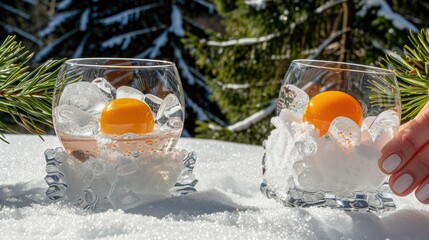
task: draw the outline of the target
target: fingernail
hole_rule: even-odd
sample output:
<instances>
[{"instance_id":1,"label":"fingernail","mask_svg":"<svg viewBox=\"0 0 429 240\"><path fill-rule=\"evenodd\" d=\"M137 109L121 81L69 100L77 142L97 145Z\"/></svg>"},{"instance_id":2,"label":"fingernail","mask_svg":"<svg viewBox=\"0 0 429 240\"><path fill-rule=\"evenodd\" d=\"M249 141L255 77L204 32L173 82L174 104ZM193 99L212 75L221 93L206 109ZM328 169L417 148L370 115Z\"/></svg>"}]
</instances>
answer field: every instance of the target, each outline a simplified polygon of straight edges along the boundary
<instances>
[{"instance_id":1,"label":"fingernail","mask_svg":"<svg viewBox=\"0 0 429 240\"><path fill-rule=\"evenodd\" d=\"M413 182L413 177L410 175L406 173L397 178L392 187L395 192L398 193L402 193L410 187Z\"/></svg>"},{"instance_id":2,"label":"fingernail","mask_svg":"<svg viewBox=\"0 0 429 240\"><path fill-rule=\"evenodd\" d=\"M383 162L382 164L382 168L388 173L390 173L394 171L401 163L401 159L399 155L397 154L392 154L386 158Z\"/></svg>"},{"instance_id":3,"label":"fingernail","mask_svg":"<svg viewBox=\"0 0 429 240\"><path fill-rule=\"evenodd\" d=\"M416 192L416 196L418 200L422 202L428 199L429 197L429 184L426 184L425 186L418 191Z\"/></svg>"}]
</instances>

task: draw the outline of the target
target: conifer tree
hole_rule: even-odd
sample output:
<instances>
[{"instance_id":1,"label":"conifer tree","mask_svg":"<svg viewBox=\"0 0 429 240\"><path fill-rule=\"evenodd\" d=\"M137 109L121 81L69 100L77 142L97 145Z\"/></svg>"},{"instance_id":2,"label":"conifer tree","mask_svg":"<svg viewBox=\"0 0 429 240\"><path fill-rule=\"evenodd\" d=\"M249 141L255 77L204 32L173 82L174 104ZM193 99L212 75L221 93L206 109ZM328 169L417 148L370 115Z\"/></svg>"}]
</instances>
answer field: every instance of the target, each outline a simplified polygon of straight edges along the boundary
<instances>
[{"instance_id":1,"label":"conifer tree","mask_svg":"<svg viewBox=\"0 0 429 240\"><path fill-rule=\"evenodd\" d=\"M218 111L215 104L208 100L209 90L206 85L204 77L191 62L190 56L185 50L181 41L188 31L199 37L205 37L206 33L203 27L204 21L216 15L215 6L206 0L164 1L147 0L143 1L103 1L91 0L87 1L69 0L54 1L55 5L44 15L50 16L45 23L39 26L33 37L42 43L31 61L35 65L52 58L105 57L145 58L170 60L176 63L180 74L185 91L186 109L187 107L184 136L194 136L195 121L214 121L222 124L222 120L216 117ZM40 0L36 7L41 7L52 1ZM17 9L20 0L14 4Z\"/></svg>"},{"instance_id":2,"label":"conifer tree","mask_svg":"<svg viewBox=\"0 0 429 240\"><path fill-rule=\"evenodd\" d=\"M8 35L15 35L20 40L24 41L27 49L33 52L43 45L43 41L35 34L37 31L37 27L43 24L43 19L46 19L46 11L40 11L46 7L42 3L38 5L36 0L4 0L0 2L0 23L0 36L1 40L6 39Z\"/></svg>"},{"instance_id":3,"label":"conifer tree","mask_svg":"<svg viewBox=\"0 0 429 240\"><path fill-rule=\"evenodd\" d=\"M228 125L219 125L211 122L201 123L198 129L199 137L212 138L256 144L261 144L271 128L270 119L275 113L279 87L291 60L302 58L332 60L374 65L378 65L381 57L404 44L408 31L418 32L419 22L417 18L407 19L399 14L384 0L372 1L322 1L318 0L304 1L240 1L214 0L219 12L222 16L225 32L215 32L205 41L200 40L200 47L193 52L199 66L206 71L208 84L213 90L213 98L219 105L228 121ZM395 7L400 8L406 4L395 1Z\"/></svg>"}]
</instances>

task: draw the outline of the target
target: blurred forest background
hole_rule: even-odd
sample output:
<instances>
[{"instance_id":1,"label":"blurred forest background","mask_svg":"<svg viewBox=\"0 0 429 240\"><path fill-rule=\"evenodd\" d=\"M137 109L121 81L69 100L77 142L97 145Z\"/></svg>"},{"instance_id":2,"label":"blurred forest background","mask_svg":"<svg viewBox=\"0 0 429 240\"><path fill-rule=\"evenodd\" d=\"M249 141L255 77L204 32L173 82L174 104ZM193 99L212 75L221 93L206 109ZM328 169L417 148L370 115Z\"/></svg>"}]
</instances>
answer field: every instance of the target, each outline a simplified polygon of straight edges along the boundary
<instances>
[{"instance_id":1,"label":"blurred forest background","mask_svg":"<svg viewBox=\"0 0 429 240\"><path fill-rule=\"evenodd\" d=\"M270 119L275 113L275 104L281 82L291 60L302 58L344 61L378 66L385 54L402 53L410 32L416 32L429 26L429 2L414 0L253 0L178 0L174 1L126 0L1 0L0 5L0 38L2 42L8 35L16 35L28 50L35 53L30 63L31 67L36 67L49 59L88 57L117 57L163 59L175 62L179 70L186 95L186 122L183 136L209 138L260 145L271 129ZM14 121L2 113L0 121L13 126Z\"/></svg>"}]
</instances>

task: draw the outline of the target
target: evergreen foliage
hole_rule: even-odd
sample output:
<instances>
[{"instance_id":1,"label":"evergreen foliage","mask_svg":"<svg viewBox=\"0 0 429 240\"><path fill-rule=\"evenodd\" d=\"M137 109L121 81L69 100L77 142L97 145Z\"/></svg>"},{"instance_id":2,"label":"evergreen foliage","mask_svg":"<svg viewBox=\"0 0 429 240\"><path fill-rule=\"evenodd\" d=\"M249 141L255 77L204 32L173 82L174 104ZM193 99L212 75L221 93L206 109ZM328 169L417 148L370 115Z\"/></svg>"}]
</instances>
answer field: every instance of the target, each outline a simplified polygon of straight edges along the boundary
<instances>
[{"instance_id":1,"label":"evergreen foliage","mask_svg":"<svg viewBox=\"0 0 429 240\"><path fill-rule=\"evenodd\" d=\"M15 35L25 43L26 48L32 52L36 50L43 45L43 41L35 34L38 28L46 18L45 13L47 11L39 11L45 8L43 4L38 5L36 0L2 0L0 3L0 10L2 14L0 16L0 34L1 40L3 40L9 35Z\"/></svg>"},{"instance_id":2,"label":"evergreen foliage","mask_svg":"<svg viewBox=\"0 0 429 240\"><path fill-rule=\"evenodd\" d=\"M219 111L216 105L208 99L210 91L205 83L205 78L194 65L190 55L185 50L181 41L187 32L199 37L206 37L203 19L207 20L216 15L215 6L206 0L157 1L153 0L139 1L103 1L91 0L87 1L71 0L50 1L46 0L39 0L36 7L45 6L52 2L49 8L43 10L49 18L32 34L44 44L37 51L31 62L36 65L50 58L108 57L165 59L175 62L178 68L186 94L186 118L184 136L194 136L195 121L214 121L220 124L224 122L217 117ZM15 4L11 1L11 5L18 9L18 0Z\"/></svg>"},{"instance_id":3,"label":"evergreen foliage","mask_svg":"<svg viewBox=\"0 0 429 240\"><path fill-rule=\"evenodd\" d=\"M0 25L4 30L0 35L4 40L8 34L15 34L29 50L37 53L34 57L23 58L20 65L24 72L32 72L24 66L32 64L34 69L49 58L102 57L129 57L167 59L177 64L186 94L187 109L184 135L211 138L255 144L261 144L271 129L270 118L275 112L275 103L279 88L291 60L303 58L343 61L374 65L379 64L380 58L388 53L385 62L394 69L402 83L404 114L405 120L413 117L421 103L427 100L423 91L426 73L419 59L427 56L419 48L426 47L411 35L411 46L406 36L429 24L429 5L425 1L387 0L330 0L288 1L274 0L211 0L126 1L30 0L5 0L0 3ZM403 53L400 46L409 45L403 57L413 69L392 60L395 52ZM9 130L2 118L2 131ZM407 85L406 79L413 79L412 84ZM11 114L0 112L0 118ZM200 121L195 134L195 121ZM25 78L18 78L12 86ZM39 133L34 127L31 132ZM25 120L19 123L25 126ZM37 125L40 119L33 122Z\"/></svg>"},{"instance_id":4,"label":"evergreen foliage","mask_svg":"<svg viewBox=\"0 0 429 240\"><path fill-rule=\"evenodd\" d=\"M404 53L399 55L388 55L384 58L385 66L383 67L392 69L397 77L401 94L402 110L402 120L406 122L407 121L413 119L429 100L429 94L428 90L429 86L429 34L426 30L422 29L419 34L410 33L409 37L411 44L404 46Z\"/></svg>"},{"instance_id":5,"label":"evergreen foliage","mask_svg":"<svg viewBox=\"0 0 429 240\"><path fill-rule=\"evenodd\" d=\"M271 127L269 120L276 112L271 103L276 100L281 82L291 60L303 58L343 61L372 65L378 64L382 56L404 44L409 30L416 31L421 23L417 18L409 20L395 12L392 7L404 7L406 3L396 1L390 5L383 0L373 1L322 1L318 0L304 1L239 1L215 0L214 2L223 18L225 32L214 32L192 52L200 66L206 71L208 84L213 90L212 99L218 103L229 125L220 125L213 123L200 123L198 130L199 137L220 139L260 145L267 136ZM188 45L194 46L195 42Z\"/></svg>"},{"instance_id":6,"label":"evergreen foliage","mask_svg":"<svg viewBox=\"0 0 429 240\"><path fill-rule=\"evenodd\" d=\"M61 62L60 60L53 60L47 61L35 69L30 71L26 65L32 56L20 42L15 41L15 37L7 37L0 47L0 111L12 117L15 122L31 133L36 134L43 134L46 132L39 126L52 126L52 119L51 121L52 110L51 106L54 86ZM6 141L2 133L9 132L15 132L15 130L9 127L0 120L0 140Z\"/></svg>"}]
</instances>

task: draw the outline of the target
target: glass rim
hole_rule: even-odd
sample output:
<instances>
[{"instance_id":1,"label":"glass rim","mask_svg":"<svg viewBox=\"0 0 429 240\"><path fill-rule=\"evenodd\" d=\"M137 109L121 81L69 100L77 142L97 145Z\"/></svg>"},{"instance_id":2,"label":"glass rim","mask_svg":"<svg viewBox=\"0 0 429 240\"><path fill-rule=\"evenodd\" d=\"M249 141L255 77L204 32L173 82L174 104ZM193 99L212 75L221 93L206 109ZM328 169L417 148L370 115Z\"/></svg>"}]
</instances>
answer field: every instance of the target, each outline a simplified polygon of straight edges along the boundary
<instances>
[{"instance_id":1,"label":"glass rim","mask_svg":"<svg viewBox=\"0 0 429 240\"><path fill-rule=\"evenodd\" d=\"M369 73L386 74L390 74L394 75L394 74L391 70L385 69L378 67L373 66L354 63L336 61L324 60L301 59L296 59L291 62L292 63L297 64L314 68L317 68L331 70L337 70L353 72ZM314 63L339 64L339 67L326 66L313 64ZM352 67L348 68L344 66Z\"/></svg>"},{"instance_id":2,"label":"glass rim","mask_svg":"<svg viewBox=\"0 0 429 240\"><path fill-rule=\"evenodd\" d=\"M100 57L96 57L94 58L75 58L66 60L64 63L65 64L72 66L101 68L111 68L136 69L155 68L170 67L174 67L175 63L170 61L164 60L151 59L129 58L118 58ZM143 66L136 65L138 66L132 65L121 65L107 64L103 64L85 63L85 61L95 61L97 60L107 60L130 61L138 62L155 63L159 63L159 65L141 65Z\"/></svg>"}]
</instances>

